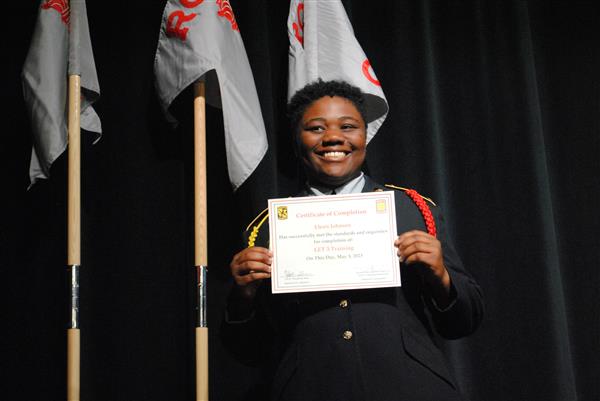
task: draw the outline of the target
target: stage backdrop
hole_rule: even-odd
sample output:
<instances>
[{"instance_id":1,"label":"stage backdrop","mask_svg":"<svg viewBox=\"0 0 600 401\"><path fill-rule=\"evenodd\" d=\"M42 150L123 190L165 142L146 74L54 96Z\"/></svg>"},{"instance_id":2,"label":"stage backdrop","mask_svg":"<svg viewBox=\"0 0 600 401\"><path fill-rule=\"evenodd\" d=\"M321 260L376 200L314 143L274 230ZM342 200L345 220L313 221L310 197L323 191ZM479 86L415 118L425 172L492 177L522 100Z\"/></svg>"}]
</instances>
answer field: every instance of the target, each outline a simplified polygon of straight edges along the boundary
<instances>
[{"instance_id":1,"label":"stage backdrop","mask_svg":"<svg viewBox=\"0 0 600 401\"><path fill-rule=\"evenodd\" d=\"M600 14L592 2L462 1L344 1L357 36L378 75L390 105L389 116L369 147L366 171L379 181L414 188L435 200L444 210L458 251L483 288L487 308L484 323L475 336L443 345L464 393L474 400L599 400L600 300L599 248L600 60ZM92 146L92 136L83 133L82 216L83 220L81 310L83 400L192 400L194 395L194 277L192 251L192 109L190 93L184 93L173 107L183 123L172 131L160 113L153 82L153 64L164 1L89 2L89 22L102 95L96 107L105 132L100 142ZM1 168L3 203L0 227L2 286L2 400L55 400L66 398L66 334L68 291L66 279L66 160L61 156L52 168L50 180L42 180L27 193L31 138L19 77L34 26L38 1L6 3L3 42ZM240 231L271 196L294 193L299 173L293 159L285 113L287 69L287 1L232 1L256 83L271 148L258 169L234 195L227 178L221 113L208 108L208 148L210 387L211 400L248 400L260 371L237 362L219 342L219 326L229 285L229 258L241 248Z\"/></svg>"}]
</instances>

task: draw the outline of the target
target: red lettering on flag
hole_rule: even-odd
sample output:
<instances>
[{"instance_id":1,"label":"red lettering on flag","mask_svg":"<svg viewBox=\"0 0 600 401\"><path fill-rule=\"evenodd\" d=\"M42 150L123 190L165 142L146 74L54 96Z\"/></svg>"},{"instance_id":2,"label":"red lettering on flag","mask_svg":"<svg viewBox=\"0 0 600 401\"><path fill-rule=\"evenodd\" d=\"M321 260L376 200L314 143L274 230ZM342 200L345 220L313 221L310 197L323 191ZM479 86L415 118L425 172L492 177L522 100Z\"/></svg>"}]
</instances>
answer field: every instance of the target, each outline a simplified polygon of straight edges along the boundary
<instances>
[{"instance_id":1,"label":"red lettering on flag","mask_svg":"<svg viewBox=\"0 0 600 401\"><path fill-rule=\"evenodd\" d=\"M370 71L371 67L371 65L368 59L365 59L362 65L362 71L364 76L372 83L378 86L381 86L380 81L375 78L372 75Z\"/></svg>"},{"instance_id":2,"label":"red lettering on flag","mask_svg":"<svg viewBox=\"0 0 600 401\"><path fill-rule=\"evenodd\" d=\"M53 9L61 15L61 19L64 24L67 25L69 24L70 12L69 4L67 0L48 0L40 6L43 10Z\"/></svg>"},{"instance_id":3,"label":"red lettering on flag","mask_svg":"<svg viewBox=\"0 0 600 401\"><path fill-rule=\"evenodd\" d=\"M201 4L204 0L180 0L180 2L184 7L189 8L194 8Z\"/></svg>"},{"instance_id":4,"label":"red lettering on flag","mask_svg":"<svg viewBox=\"0 0 600 401\"><path fill-rule=\"evenodd\" d=\"M179 38L184 41L186 40L189 29L188 27L181 27L182 24L191 20L196 17L197 13L194 13L187 15L181 10L174 11L168 16L166 32L168 36L175 36Z\"/></svg>"},{"instance_id":5,"label":"red lettering on flag","mask_svg":"<svg viewBox=\"0 0 600 401\"><path fill-rule=\"evenodd\" d=\"M304 14L303 16L304 10L304 3L299 3L297 8L296 15L296 20L297 21L292 24L294 31L295 36L302 46L303 46L303 40Z\"/></svg>"},{"instance_id":6,"label":"red lettering on flag","mask_svg":"<svg viewBox=\"0 0 600 401\"><path fill-rule=\"evenodd\" d=\"M231 6L229 0L218 0L216 2L219 7L218 15L227 19L231 24L231 28L235 31L240 31L238 26Z\"/></svg>"}]
</instances>

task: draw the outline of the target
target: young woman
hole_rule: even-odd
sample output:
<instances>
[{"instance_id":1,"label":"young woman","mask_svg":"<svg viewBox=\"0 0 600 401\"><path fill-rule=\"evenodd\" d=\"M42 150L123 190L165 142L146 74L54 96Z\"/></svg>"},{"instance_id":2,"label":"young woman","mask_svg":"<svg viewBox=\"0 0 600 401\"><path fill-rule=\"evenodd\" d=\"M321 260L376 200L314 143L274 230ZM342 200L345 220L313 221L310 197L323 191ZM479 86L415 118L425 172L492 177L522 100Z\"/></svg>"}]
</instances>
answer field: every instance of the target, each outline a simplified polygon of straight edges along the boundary
<instances>
[{"instance_id":1,"label":"young woman","mask_svg":"<svg viewBox=\"0 0 600 401\"><path fill-rule=\"evenodd\" d=\"M271 398L277 400L460 400L460 395L442 354L433 342L434 330L443 337L451 339L466 336L474 331L482 320L483 304L480 288L463 267L447 236L443 219L438 210L413 191L399 190L395 197L398 234L395 244L401 264L402 287L272 295L269 284L272 256L268 248L268 216L260 214L247 231L248 246L233 257L230 267L235 283L229 301L224 333L228 343L235 344L238 352L248 358L263 358L272 362ZM297 196L368 192L388 189L363 174L361 169L366 153L366 114L364 94L357 88L340 81L317 81L298 91L290 101L289 111L299 157L307 176L306 189Z\"/></svg>"}]
</instances>

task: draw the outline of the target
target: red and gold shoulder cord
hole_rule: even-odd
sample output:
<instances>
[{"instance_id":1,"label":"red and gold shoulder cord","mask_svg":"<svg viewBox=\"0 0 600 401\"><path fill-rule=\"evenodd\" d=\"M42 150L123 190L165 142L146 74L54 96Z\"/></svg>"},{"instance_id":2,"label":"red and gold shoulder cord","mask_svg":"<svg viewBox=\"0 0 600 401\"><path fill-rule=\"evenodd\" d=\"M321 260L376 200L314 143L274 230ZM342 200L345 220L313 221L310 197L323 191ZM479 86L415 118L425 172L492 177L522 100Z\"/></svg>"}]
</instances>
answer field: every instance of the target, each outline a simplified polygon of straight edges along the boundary
<instances>
[{"instance_id":1,"label":"red and gold shoulder cord","mask_svg":"<svg viewBox=\"0 0 600 401\"><path fill-rule=\"evenodd\" d=\"M437 233L436 229L436 225L431 211L425 200L430 201L435 207L435 203L431 199L424 197L414 190L396 186L390 184L386 184L385 187L399 190L404 191L406 195L410 197L416 205L421 213L424 219L427 228L427 232L431 235L435 237Z\"/></svg>"}]
</instances>

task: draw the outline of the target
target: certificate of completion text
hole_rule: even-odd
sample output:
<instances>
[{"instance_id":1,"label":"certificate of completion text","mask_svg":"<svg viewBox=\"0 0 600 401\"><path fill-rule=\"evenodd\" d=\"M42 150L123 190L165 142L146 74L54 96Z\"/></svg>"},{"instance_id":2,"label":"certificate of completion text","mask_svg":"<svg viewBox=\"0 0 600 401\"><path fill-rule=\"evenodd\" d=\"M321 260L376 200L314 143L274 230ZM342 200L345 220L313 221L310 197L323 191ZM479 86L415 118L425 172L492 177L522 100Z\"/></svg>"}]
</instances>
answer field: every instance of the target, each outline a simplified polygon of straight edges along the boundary
<instances>
[{"instance_id":1,"label":"certificate of completion text","mask_svg":"<svg viewBox=\"0 0 600 401\"><path fill-rule=\"evenodd\" d=\"M273 293L317 291L372 288L400 286L399 260L393 243L397 236L394 191L344 195L273 199L269 200L270 247L273 253L271 280Z\"/></svg>"}]
</instances>

